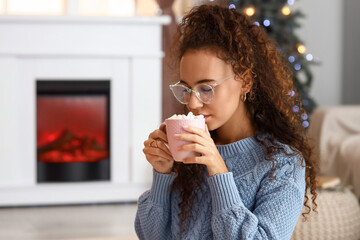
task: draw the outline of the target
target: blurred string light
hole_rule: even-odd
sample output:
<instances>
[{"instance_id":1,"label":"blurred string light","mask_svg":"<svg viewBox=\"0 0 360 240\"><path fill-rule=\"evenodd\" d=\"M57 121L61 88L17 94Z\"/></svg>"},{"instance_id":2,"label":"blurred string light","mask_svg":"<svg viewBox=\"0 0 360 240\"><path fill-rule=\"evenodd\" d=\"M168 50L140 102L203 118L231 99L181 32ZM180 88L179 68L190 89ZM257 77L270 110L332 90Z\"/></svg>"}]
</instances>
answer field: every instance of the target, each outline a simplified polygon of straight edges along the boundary
<instances>
[{"instance_id":1,"label":"blurred string light","mask_svg":"<svg viewBox=\"0 0 360 240\"><path fill-rule=\"evenodd\" d=\"M295 95L295 91L293 90L291 91L289 91L288 95L292 97L296 96Z\"/></svg>"},{"instance_id":2,"label":"blurred string light","mask_svg":"<svg viewBox=\"0 0 360 240\"><path fill-rule=\"evenodd\" d=\"M281 10L282 14L286 16L290 15L291 11L289 7L288 6L284 6Z\"/></svg>"},{"instance_id":3,"label":"blurred string light","mask_svg":"<svg viewBox=\"0 0 360 240\"><path fill-rule=\"evenodd\" d=\"M289 0L286 2L290 5L293 5L295 1L296 0Z\"/></svg>"},{"instance_id":4,"label":"blurred string light","mask_svg":"<svg viewBox=\"0 0 360 240\"><path fill-rule=\"evenodd\" d=\"M293 63L295 61L295 57L293 56L289 56L288 61L289 59L289 62Z\"/></svg>"},{"instance_id":5,"label":"blurred string light","mask_svg":"<svg viewBox=\"0 0 360 240\"><path fill-rule=\"evenodd\" d=\"M302 105L305 106L307 106L309 102L308 101L307 99L303 99L302 101Z\"/></svg>"},{"instance_id":6,"label":"blurred string light","mask_svg":"<svg viewBox=\"0 0 360 240\"><path fill-rule=\"evenodd\" d=\"M233 4L230 4L229 7L229 9L235 9L237 7Z\"/></svg>"},{"instance_id":7,"label":"blurred string light","mask_svg":"<svg viewBox=\"0 0 360 240\"><path fill-rule=\"evenodd\" d=\"M293 105L293 112L298 112L299 110L299 106L295 105L294 107Z\"/></svg>"},{"instance_id":8,"label":"blurred string light","mask_svg":"<svg viewBox=\"0 0 360 240\"><path fill-rule=\"evenodd\" d=\"M254 25L260 26L260 24L257 20L256 22L255 20Z\"/></svg>"},{"instance_id":9,"label":"blurred string light","mask_svg":"<svg viewBox=\"0 0 360 240\"><path fill-rule=\"evenodd\" d=\"M306 47L302 44L297 44L297 50L300 54L304 54L306 51Z\"/></svg>"},{"instance_id":10,"label":"blurred string light","mask_svg":"<svg viewBox=\"0 0 360 240\"><path fill-rule=\"evenodd\" d=\"M306 128L309 126L309 122L307 121L303 121L302 125L305 129Z\"/></svg>"},{"instance_id":11,"label":"blurred string light","mask_svg":"<svg viewBox=\"0 0 360 240\"><path fill-rule=\"evenodd\" d=\"M307 120L308 119L308 115L305 113L304 112L301 116L301 117L303 120Z\"/></svg>"},{"instance_id":12,"label":"blurred string light","mask_svg":"<svg viewBox=\"0 0 360 240\"><path fill-rule=\"evenodd\" d=\"M246 15L250 17L254 15L255 13L255 8L251 6L251 7L244 8L246 9L244 11Z\"/></svg>"},{"instance_id":13,"label":"blurred string light","mask_svg":"<svg viewBox=\"0 0 360 240\"><path fill-rule=\"evenodd\" d=\"M306 59L309 61L312 61L313 59L313 55L309 53L309 54L306 55Z\"/></svg>"},{"instance_id":14,"label":"blurred string light","mask_svg":"<svg viewBox=\"0 0 360 240\"><path fill-rule=\"evenodd\" d=\"M298 71L301 69L301 65L297 63L297 64L294 65L294 69Z\"/></svg>"},{"instance_id":15,"label":"blurred string light","mask_svg":"<svg viewBox=\"0 0 360 240\"><path fill-rule=\"evenodd\" d=\"M270 20L266 19L263 21L263 25L267 27L270 26L271 23Z\"/></svg>"}]
</instances>

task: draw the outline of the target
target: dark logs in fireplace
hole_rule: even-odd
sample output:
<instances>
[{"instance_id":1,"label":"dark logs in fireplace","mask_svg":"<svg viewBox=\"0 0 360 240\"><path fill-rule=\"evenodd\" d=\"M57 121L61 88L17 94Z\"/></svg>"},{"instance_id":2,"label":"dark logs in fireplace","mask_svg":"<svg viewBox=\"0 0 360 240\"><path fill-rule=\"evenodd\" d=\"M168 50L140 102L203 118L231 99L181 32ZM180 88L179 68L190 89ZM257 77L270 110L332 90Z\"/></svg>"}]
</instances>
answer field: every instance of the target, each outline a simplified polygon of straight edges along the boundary
<instances>
[{"instance_id":1,"label":"dark logs in fireplace","mask_svg":"<svg viewBox=\"0 0 360 240\"><path fill-rule=\"evenodd\" d=\"M110 129L110 81L55 81L37 80L37 182L57 182L90 181L110 180L110 139L109 135Z\"/></svg>"}]
</instances>

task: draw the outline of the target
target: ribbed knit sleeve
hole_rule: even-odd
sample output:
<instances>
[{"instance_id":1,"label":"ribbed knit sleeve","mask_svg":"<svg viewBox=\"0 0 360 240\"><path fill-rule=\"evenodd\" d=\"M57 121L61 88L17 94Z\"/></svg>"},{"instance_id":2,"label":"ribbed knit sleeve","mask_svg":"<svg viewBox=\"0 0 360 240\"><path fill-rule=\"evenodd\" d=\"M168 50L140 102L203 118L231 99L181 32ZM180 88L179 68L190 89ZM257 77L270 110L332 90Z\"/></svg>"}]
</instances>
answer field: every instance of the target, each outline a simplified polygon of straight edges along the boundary
<instances>
[{"instance_id":1,"label":"ribbed knit sleeve","mask_svg":"<svg viewBox=\"0 0 360 240\"><path fill-rule=\"evenodd\" d=\"M170 193L170 187L172 183L175 178L175 176L164 174L159 173L153 170L153 181L151 189L147 191L141 195L138 201L138 208L135 221L135 229L139 239L151 239L168 240L171 235L171 224Z\"/></svg>"},{"instance_id":2,"label":"ribbed knit sleeve","mask_svg":"<svg viewBox=\"0 0 360 240\"><path fill-rule=\"evenodd\" d=\"M170 186L175 178L175 176L173 175L163 174L159 173L154 170L153 171L153 181L150 193L150 196L153 203L161 206L168 205L169 207L170 191Z\"/></svg>"},{"instance_id":3,"label":"ribbed knit sleeve","mask_svg":"<svg viewBox=\"0 0 360 240\"><path fill-rule=\"evenodd\" d=\"M280 167L275 180L269 180L268 177L264 178L256 195L256 200L255 209L251 211L244 206L233 178L232 173L228 173L216 175L209 178L208 182L211 194L213 211L212 220L212 228L214 239L224 239L228 240L235 239L290 239L295 226L302 209L305 189L304 174L304 168L297 168L295 162L290 162ZM278 162L282 162L281 158Z\"/></svg>"},{"instance_id":4,"label":"ribbed knit sleeve","mask_svg":"<svg viewBox=\"0 0 360 240\"><path fill-rule=\"evenodd\" d=\"M208 182L212 199L212 209L215 214L219 212L224 211L236 205L240 205L242 204L240 196L234 180L232 172L227 173L215 175L208 178Z\"/></svg>"}]
</instances>

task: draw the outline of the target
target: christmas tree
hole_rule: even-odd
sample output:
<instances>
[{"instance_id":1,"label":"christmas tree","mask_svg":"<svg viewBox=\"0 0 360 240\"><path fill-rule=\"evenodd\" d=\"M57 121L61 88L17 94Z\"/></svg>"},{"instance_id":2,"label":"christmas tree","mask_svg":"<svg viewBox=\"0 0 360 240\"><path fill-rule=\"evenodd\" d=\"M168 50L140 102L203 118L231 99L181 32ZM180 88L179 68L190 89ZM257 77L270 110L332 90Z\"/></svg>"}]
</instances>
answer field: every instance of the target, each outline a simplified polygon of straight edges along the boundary
<instances>
[{"instance_id":1,"label":"christmas tree","mask_svg":"<svg viewBox=\"0 0 360 240\"><path fill-rule=\"evenodd\" d=\"M308 118L308 114L310 115L315 108L316 104L309 94L312 81L312 75L309 66L315 63L312 54L306 52L306 48L302 41L296 36L295 31L301 25L296 21L300 18L305 16L298 10L292 12L291 7L294 4L295 0L226 0L226 2L229 6L230 9L233 8L243 12L255 21L254 23L264 28L272 39L277 43L280 51L288 60L289 67L293 70L294 84L296 88L296 92L294 91L289 92L289 95L293 97L298 93L301 99L302 105L306 112L302 114L303 125L306 129L309 125ZM292 111L296 112L299 111L299 106L294 106ZM211 0L209 1L213 2L216 0Z\"/></svg>"}]
</instances>

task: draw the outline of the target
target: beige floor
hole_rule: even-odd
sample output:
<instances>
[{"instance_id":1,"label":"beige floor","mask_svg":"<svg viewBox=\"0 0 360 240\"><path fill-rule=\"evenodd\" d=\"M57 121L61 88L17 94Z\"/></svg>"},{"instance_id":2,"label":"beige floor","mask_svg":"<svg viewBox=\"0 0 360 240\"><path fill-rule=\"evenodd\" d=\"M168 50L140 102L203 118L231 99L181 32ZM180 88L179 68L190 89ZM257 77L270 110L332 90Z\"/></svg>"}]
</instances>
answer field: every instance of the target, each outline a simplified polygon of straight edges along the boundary
<instances>
[{"instance_id":1,"label":"beige floor","mask_svg":"<svg viewBox=\"0 0 360 240\"><path fill-rule=\"evenodd\" d=\"M0 240L94 240L133 240L137 239L134 229L134 223L137 205L135 204L109 204L105 205L91 205L69 206L36 207L14 208L0 208Z\"/></svg>"}]
</instances>

